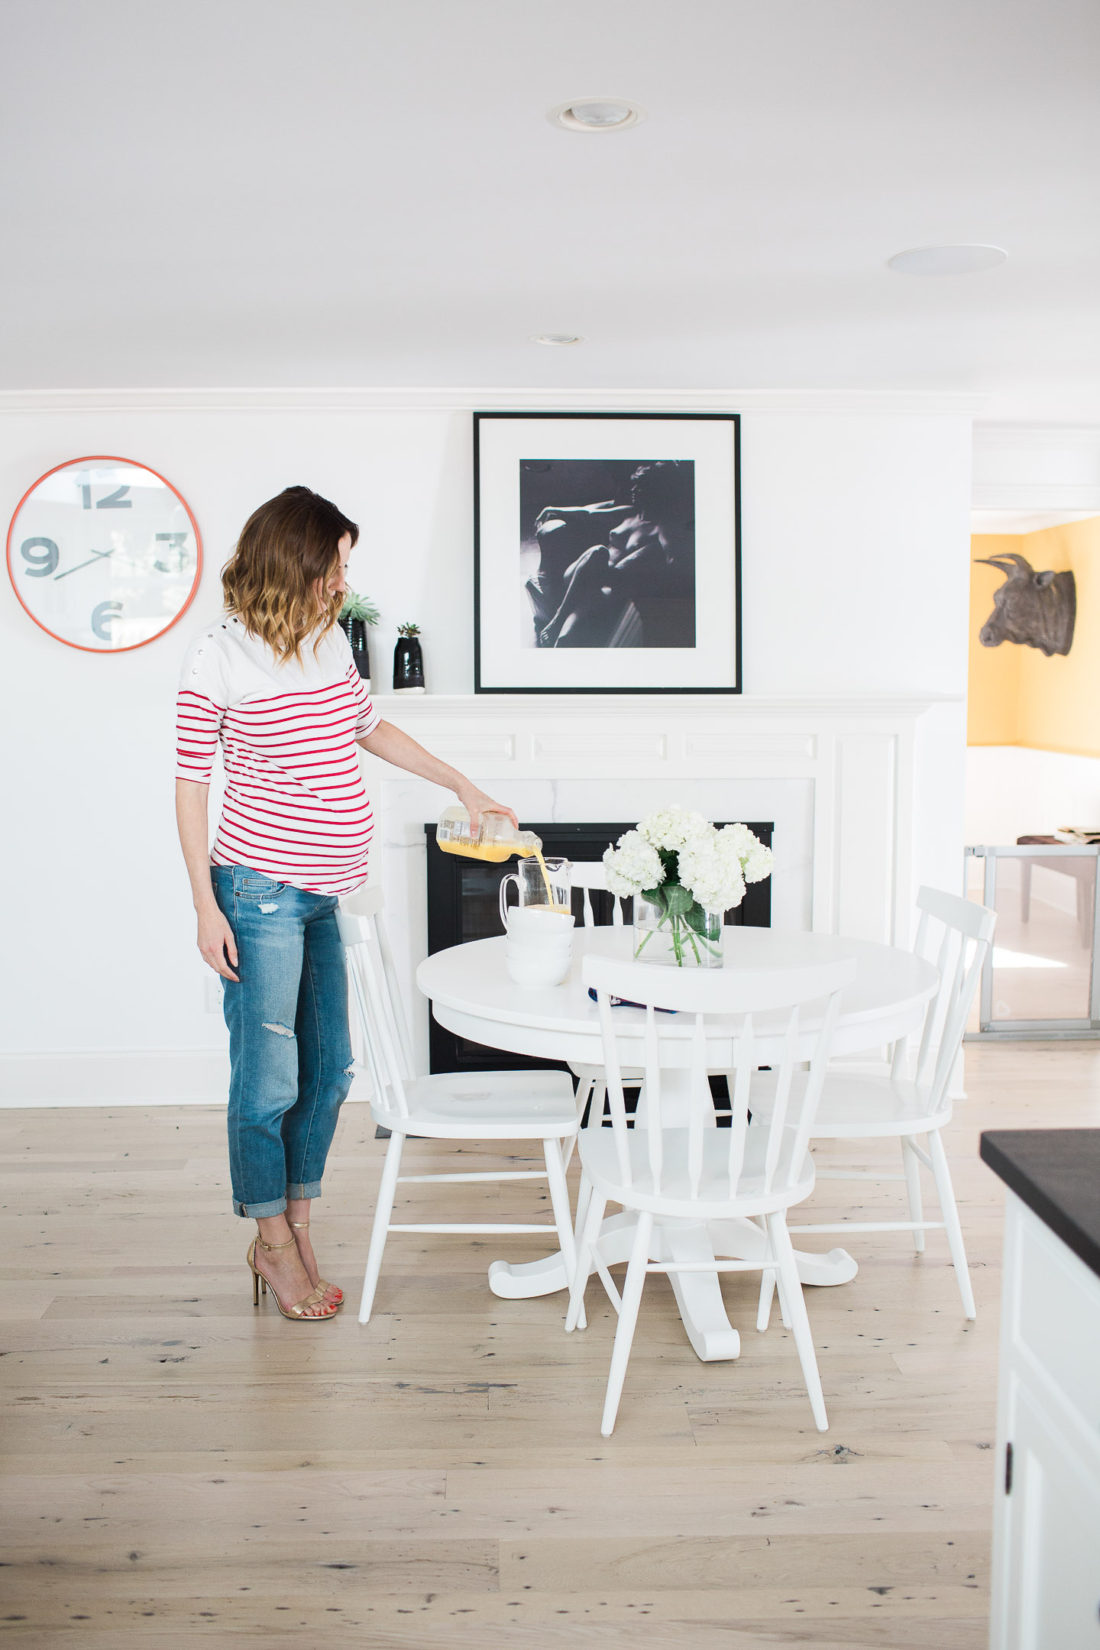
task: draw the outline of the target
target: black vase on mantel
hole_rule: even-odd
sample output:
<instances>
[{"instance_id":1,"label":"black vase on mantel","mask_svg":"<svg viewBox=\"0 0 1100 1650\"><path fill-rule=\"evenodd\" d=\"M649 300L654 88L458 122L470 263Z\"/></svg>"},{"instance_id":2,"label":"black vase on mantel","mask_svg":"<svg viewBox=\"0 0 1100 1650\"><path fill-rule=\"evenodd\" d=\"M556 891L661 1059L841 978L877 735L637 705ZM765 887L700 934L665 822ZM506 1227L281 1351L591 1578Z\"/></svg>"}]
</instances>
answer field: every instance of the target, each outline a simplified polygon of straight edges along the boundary
<instances>
[{"instance_id":1,"label":"black vase on mantel","mask_svg":"<svg viewBox=\"0 0 1100 1650\"><path fill-rule=\"evenodd\" d=\"M370 666L368 636L368 627L364 619L346 618L339 621L341 627L347 635L358 673L369 685L370 677Z\"/></svg>"},{"instance_id":2,"label":"black vase on mantel","mask_svg":"<svg viewBox=\"0 0 1100 1650\"><path fill-rule=\"evenodd\" d=\"M394 654L393 691L397 693L425 693L423 658L420 641L417 635L402 634L397 641Z\"/></svg>"}]
</instances>

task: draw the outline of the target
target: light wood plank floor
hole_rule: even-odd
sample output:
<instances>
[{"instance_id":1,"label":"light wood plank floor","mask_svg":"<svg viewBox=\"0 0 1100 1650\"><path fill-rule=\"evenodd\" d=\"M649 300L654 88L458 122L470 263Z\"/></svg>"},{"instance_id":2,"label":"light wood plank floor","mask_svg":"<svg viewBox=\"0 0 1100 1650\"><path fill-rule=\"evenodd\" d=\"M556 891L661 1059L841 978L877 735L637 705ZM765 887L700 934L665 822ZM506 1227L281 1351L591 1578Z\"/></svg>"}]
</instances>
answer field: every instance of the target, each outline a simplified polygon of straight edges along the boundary
<instances>
[{"instance_id":1,"label":"light wood plank floor","mask_svg":"<svg viewBox=\"0 0 1100 1650\"><path fill-rule=\"evenodd\" d=\"M744 1346L736 1364L701 1365L685 1342L665 1279L648 1282L616 1435L604 1442L598 1429L613 1317L593 1284L587 1333L564 1336L561 1297L505 1304L488 1294L484 1270L494 1256L535 1257L539 1239L392 1238L372 1324L360 1329L354 1314L381 1151L362 1105L345 1109L315 1229L325 1270L349 1291L349 1308L331 1326L286 1324L269 1305L254 1313L243 1254L250 1229L229 1214L221 1114L214 1108L0 1111L3 1261L8 1281L0 1308L0 1368L5 1414L0 1626L18 1648L78 1644L81 1650L166 1650L192 1642L367 1646L374 1650L733 1649L782 1645L980 1650L986 1639L1003 1188L976 1158L981 1128L1100 1123L1100 1052L1095 1045L999 1045L969 1047L968 1092L950 1141L980 1317L965 1325L941 1233L917 1259L904 1235L852 1237L861 1275L850 1286L808 1292L832 1430L814 1431L789 1334L752 1329L756 1280L733 1276L723 1285ZM455 1211L525 1217L536 1191L520 1186L453 1190ZM409 1149L413 1163L476 1167L480 1153L420 1142ZM823 1181L810 1207L829 1219L840 1187ZM883 1207L885 1194L864 1183L851 1189L862 1207ZM889 1157L864 1148L864 1167Z\"/></svg>"}]
</instances>

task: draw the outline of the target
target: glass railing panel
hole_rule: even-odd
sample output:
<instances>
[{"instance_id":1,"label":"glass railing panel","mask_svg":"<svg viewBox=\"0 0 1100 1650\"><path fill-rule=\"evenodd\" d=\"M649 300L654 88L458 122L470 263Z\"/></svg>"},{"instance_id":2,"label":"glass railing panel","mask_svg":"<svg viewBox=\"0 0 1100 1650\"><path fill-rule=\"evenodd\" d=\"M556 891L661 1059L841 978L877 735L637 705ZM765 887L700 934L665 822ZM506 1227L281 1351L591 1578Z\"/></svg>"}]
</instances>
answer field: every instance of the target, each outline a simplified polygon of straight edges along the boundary
<instances>
[{"instance_id":1,"label":"glass railing panel","mask_svg":"<svg viewBox=\"0 0 1100 1650\"><path fill-rule=\"evenodd\" d=\"M1072 850L1061 847L985 848L968 860L967 894L996 909L997 925L993 948L982 982L978 1018L982 1030L1041 1029L1086 1029L1090 1026L1097 858L1095 849Z\"/></svg>"}]
</instances>

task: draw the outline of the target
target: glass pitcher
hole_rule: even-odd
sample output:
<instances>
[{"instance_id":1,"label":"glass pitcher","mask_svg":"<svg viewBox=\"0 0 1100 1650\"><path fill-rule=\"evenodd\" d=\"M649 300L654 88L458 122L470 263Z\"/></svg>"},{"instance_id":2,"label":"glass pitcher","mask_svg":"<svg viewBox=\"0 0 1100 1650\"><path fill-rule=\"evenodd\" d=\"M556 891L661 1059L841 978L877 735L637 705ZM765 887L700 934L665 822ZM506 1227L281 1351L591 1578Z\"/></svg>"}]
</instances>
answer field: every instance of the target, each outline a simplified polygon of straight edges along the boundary
<instances>
[{"instance_id":1,"label":"glass pitcher","mask_svg":"<svg viewBox=\"0 0 1100 1650\"><path fill-rule=\"evenodd\" d=\"M536 858L528 858L521 861L516 871L504 876L500 883L499 904L501 922L506 932L510 932L508 917L508 888L515 884L518 905L522 910L568 917L572 926L570 862L563 858L544 859L541 854Z\"/></svg>"},{"instance_id":2,"label":"glass pitcher","mask_svg":"<svg viewBox=\"0 0 1100 1650\"><path fill-rule=\"evenodd\" d=\"M445 809L437 823L436 844L443 852L498 864L503 863L514 855L524 859L541 856L542 840L533 832L517 830L508 816L500 813L482 813L476 834L471 832L469 813L459 803Z\"/></svg>"}]
</instances>

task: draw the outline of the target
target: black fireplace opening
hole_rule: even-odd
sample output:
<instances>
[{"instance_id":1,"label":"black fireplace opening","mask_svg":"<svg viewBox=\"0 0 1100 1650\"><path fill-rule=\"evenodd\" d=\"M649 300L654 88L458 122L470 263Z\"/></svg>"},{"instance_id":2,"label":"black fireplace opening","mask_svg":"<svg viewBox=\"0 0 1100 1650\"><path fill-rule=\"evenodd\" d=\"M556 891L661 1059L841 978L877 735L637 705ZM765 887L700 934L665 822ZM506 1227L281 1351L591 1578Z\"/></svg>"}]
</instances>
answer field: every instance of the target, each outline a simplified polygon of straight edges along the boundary
<instances>
[{"instance_id":1,"label":"black fireplace opening","mask_svg":"<svg viewBox=\"0 0 1100 1650\"><path fill-rule=\"evenodd\" d=\"M427 914L429 955L457 944L501 935L498 901L500 881L514 865L491 864L441 852L435 845L436 826L427 823ZM486 1047L446 1031L432 1018L430 1022L430 1069L432 1073L514 1069L568 1069L562 1064ZM546 858L564 857L578 864L600 861L605 850L636 823L525 823L525 828L533 831L542 841ZM726 924L768 928L771 923L771 878L747 886L742 904L724 914ZM615 896L595 889L590 894L594 921L599 925L611 924ZM766 846L772 846L773 822L745 822ZM573 907L578 926L583 922L583 896L581 890L573 890ZM628 901L623 918L631 920Z\"/></svg>"}]
</instances>

